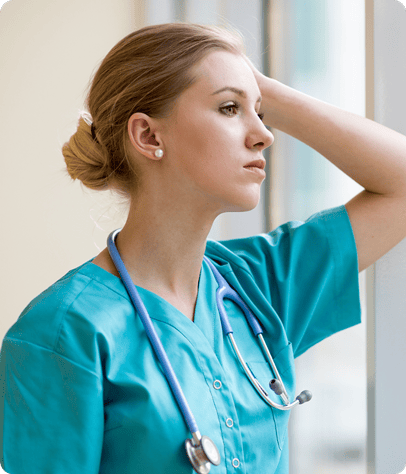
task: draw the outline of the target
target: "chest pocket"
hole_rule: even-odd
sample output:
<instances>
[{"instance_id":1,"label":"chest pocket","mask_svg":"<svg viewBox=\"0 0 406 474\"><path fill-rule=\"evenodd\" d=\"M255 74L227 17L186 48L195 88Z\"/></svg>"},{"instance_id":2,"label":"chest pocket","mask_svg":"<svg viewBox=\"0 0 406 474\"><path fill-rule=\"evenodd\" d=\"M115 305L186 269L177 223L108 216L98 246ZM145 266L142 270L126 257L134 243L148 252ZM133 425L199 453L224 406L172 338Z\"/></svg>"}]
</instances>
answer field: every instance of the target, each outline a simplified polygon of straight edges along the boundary
<instances>
[{"instance_id":1,"label":"chest pocket","mask_svg":"<svg viewBox=\"0 0 406 474\"><path fill-rule=\"evenodd\" d=\"M294 359L291 342L274 357L275 364L285 386L290 401L294 401L295 387L295 382ZM248 367L252 372L254 376L259 382L268 394L269 398L276 403L283 404L282 399L269 388L269 383L271 379L275 378L273 371L267 361L261 362L247 362ZM262 401L272 411L275 422L278 446L281 450L284 444L287 432L290 410L280 410L270 406L263 400Z\"/></svg>"}]
</instances>

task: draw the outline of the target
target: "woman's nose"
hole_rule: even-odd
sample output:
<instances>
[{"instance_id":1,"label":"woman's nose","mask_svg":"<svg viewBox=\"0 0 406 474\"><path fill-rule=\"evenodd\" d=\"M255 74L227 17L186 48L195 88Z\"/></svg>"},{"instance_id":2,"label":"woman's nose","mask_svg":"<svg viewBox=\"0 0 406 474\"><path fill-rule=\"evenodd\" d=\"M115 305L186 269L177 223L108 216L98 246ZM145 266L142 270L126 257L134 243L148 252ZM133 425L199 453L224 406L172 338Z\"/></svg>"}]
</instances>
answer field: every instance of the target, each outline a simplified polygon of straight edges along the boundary
<instances>
[{"instance_id":1,"label":"woman's nose","mask_svg":"<svg viewBox=\"0 0 406 474\"><path fill-rule=\"evenodd\" d=\"M261 127L250 134L247 138L247 148L256 148L262 151L272 145L274 141L274 137L272 133L267 129L263 123Z\"/></svg>"}]
</instances>

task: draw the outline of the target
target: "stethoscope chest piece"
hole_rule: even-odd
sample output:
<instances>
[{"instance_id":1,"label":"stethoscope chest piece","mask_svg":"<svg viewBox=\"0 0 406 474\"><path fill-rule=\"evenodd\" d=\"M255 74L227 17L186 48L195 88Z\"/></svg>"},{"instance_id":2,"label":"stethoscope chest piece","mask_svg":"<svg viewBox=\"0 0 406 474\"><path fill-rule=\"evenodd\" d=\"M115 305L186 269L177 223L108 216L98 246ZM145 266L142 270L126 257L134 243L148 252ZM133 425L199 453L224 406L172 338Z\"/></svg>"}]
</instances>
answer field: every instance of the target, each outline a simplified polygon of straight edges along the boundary
<instances>
[{"instance_id":1,"label":"stethoscope chest piece","mask_svg":"<svg viewBox=\"0 0 406 474\"><path fill-rule=\"evenodd\" d=\"M202 436L199 445L194 445L192 439L187 439L185 442L186 451L189 459L195 471L200 474L208 474L210 470L210 464L216 465L216 466L220 464L220 455L218 450L214 443L210 438L206 436Z\"/></svg>"}]
</instances>

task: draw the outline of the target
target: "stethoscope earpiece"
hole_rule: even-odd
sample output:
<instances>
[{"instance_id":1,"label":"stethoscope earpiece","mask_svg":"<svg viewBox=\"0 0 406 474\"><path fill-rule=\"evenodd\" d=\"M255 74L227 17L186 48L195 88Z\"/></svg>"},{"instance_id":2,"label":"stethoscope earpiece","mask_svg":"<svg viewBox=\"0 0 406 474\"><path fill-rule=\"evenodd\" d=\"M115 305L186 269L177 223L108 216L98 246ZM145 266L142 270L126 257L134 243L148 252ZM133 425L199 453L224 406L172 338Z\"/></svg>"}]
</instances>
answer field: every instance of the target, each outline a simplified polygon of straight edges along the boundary
<instances>
[{"instance_id":1,"label":"stethoscope earpiece","mask_svg":"<svg viewBox=\"0 0 406 474\"><path fill-rule=\"evenodd\" d=\"M312 398L312 393L308 390L303 390L296 398L296 400L298 400L300 405L301 404L306 403L306 402L311 400Z\"/></svg>"},{"instance_id":2,"label":"stethoscope earpiece","mask_svg":"<svg viewBox=\"0 0 406 474\"><path fill-rule=\"evenodd\" d=\"M208 474L212 465L209 464L219 465L221 460L219 452L213 441L208 437L203 435L197 443L195 443L194 439L187 439L185 442L185 446L188 457L195 471L200 474Z\"/></svg>"}]
</instances>

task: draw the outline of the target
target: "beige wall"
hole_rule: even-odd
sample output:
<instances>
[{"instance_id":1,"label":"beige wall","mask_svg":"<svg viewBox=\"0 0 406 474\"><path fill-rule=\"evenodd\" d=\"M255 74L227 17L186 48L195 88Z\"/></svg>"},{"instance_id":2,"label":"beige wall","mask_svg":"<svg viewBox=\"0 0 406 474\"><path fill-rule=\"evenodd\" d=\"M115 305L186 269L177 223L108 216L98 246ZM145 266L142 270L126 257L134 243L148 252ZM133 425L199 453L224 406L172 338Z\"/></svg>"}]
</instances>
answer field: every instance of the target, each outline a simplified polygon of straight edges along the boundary
<instances>
[{"instance_id":1,"label":"beige wall","mask_svg":"<svg viewBox=\"0 0 406 474\"><path fill-rule=\"evenodd\" d=\"M0 256L1 265L0 280L1 295L0 340L27 304L38 294L68 271L96 255L104 247L107 231L120 226L123 220L117 212L114 197L85 190L66 175L61 146L75 130L79 112L82 108L88 82L97 65L116 42L135 29L143 26L144 9L142 0L11 0L2 7L0 14L0 200L1 237Z\"/></svg>"}]
</instances>

